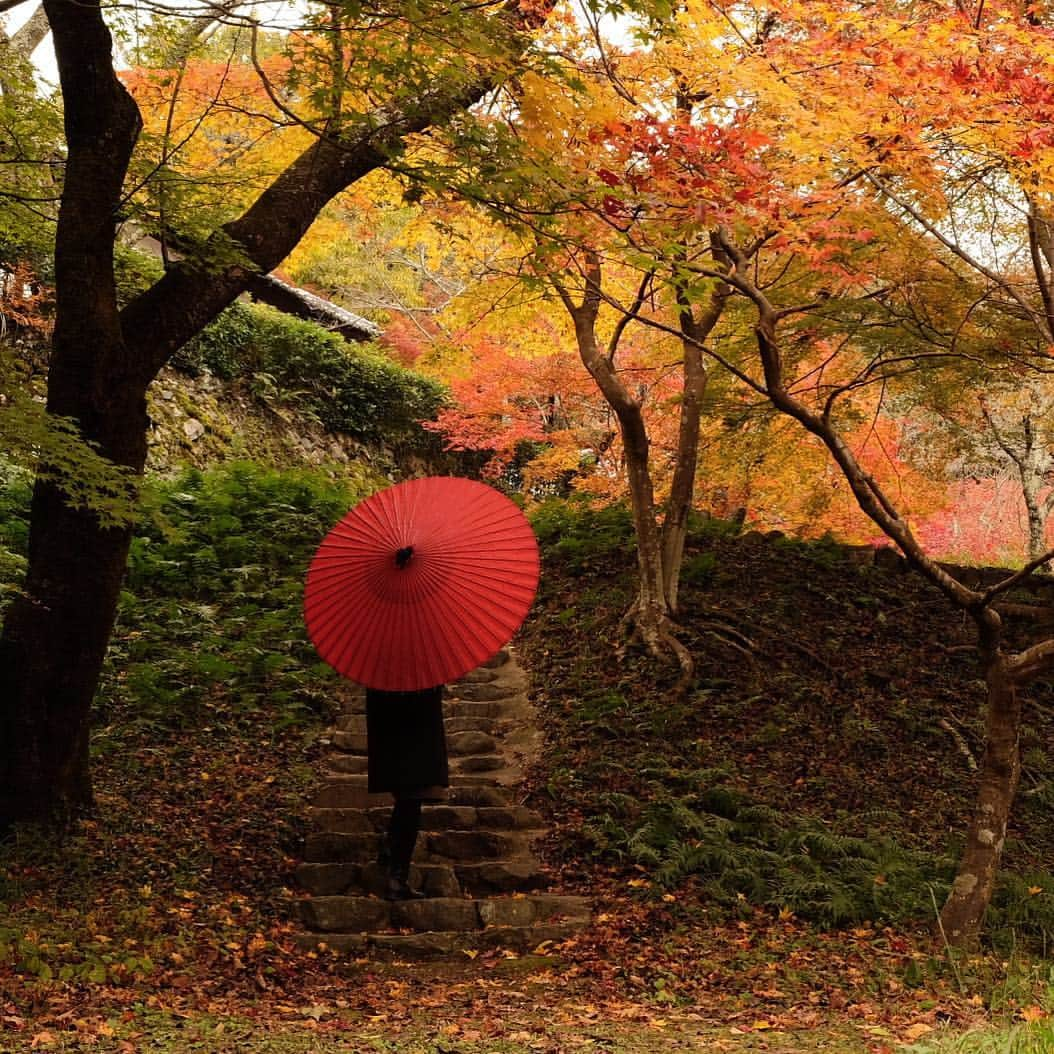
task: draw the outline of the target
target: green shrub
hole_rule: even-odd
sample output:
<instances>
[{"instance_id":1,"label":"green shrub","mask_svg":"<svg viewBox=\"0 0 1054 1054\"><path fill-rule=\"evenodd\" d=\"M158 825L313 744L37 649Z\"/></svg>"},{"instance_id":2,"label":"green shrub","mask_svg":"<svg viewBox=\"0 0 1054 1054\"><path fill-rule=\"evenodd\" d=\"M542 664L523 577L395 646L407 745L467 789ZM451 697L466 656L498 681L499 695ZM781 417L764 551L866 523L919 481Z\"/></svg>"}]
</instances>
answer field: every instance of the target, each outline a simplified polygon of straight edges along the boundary
<instances>
[{"instance_id":1,"label":"green shrub","mask_svg":"<svg viewBox=\"0 0 1054 1054\"><path fill-rule=\"evenodd\" d=\"M951 880L951 862L906 850L878 833L864 839L839 835L814 819L784 816L726 785L721 769L694 773L695 790L681 796L671 792L671 784L683 781L685 773L657 773L651 799L641 803L620 795L618 800L604 801L601 817L585 826L585 833L595 852L646 868L658 890L665 890L694 878L716 902L732 906L745 903L771 906L826 925L922 917L932 914L931 887L940 902Z\"/></svg>"},{"instance_id":2,"label":"green shrub","mask_svg":"<svg viewBox=\"0 0 1054 1054\"><path fill-rule=\"evenodd\" d=\"M571 570L580 571L592 564L616 554L632 552L634 544L634 530L631 512L625 504L615 504L594 509L580 498L562 499L553 498L543 502L531 515L531 523L546 555L566 564Z\"/></svg>"},{"instance_id":3,"label":"green shrub","mask_svg":"<svg viewBox=\"0 0 1054 1054\"><path fill-rule=\"evenodd\" d=\"M225 379L244 378L261 399L295 406L298 411L315 417L326 429L347 433L367 441L385 442L399 446L411 445L430 448L437 442L418 422L433 419L447 397L442 386L428 378L399 366L374 347L349 345L341 337L309 322L299 320L262 306L234 304L177 354L176 364L193 372L205 369Z\"/></svg>"},{"instance_id":4,"label":"green shrub","mask_svg":"<svg viewBox=\"0 0 1054 1054\"><path fill-rule=\"evenodd\" d=\"M32 487L30 476L26 471L0 458L0 611L2 611L5 600L9 599L19 587L25 570L28 538L29 512Z\"/></svg>"},{"instance_id":5,"label":"green shrub","mask_svg":"<svg viewBox=\"0 0 1054 1054\"><path fill-rule=\"evenodd\" d=\"M310 646L302 622L302 588L307 565L322 537L355 500L375 489L373 480L337 485L322 474L301 470L275 471L249 463L229 463L207 471L189 470L172 481L151 481L144 487L141 523L132 542L127 579L97 705L103 722L117 709L123 721L142 720L161 727L180 728L208 719L209 725L245 720L263 711L270 712L270 728L324 712L333 675ZM97 749L106 749L106 736L97 738Z\"/></svg>"},{"instance_id":6,"label":"green shrub","mask_svg":"<svg viewBox=\"0 0 1054 1054\"><path fill-rule=\"evenodd\" d=\"M164 267L162 261L151 255L119 243L115 244L114 269L118 300L122 306L151 286L164 275Z\"/></svg>"}]
</instances>

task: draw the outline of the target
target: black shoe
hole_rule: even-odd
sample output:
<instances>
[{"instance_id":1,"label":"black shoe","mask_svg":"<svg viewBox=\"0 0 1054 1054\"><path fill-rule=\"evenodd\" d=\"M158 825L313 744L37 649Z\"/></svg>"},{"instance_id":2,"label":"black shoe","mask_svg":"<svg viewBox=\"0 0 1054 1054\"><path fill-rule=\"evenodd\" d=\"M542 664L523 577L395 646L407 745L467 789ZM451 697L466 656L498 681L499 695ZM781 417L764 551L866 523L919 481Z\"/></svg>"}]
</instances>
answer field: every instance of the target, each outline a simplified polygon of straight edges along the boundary
<instances>
[{"instance_id":1,"label":"black shoe","mask_svg":"<svg viewBox=\"0 0 1054 1054\"><path fill-rule=\"evenodd\" d=\"M388 901L404 901L425 899L424 893L411 887L407 879L396 876L390 876L387 882L384 897Z\"/></svg>"}]
</instances>

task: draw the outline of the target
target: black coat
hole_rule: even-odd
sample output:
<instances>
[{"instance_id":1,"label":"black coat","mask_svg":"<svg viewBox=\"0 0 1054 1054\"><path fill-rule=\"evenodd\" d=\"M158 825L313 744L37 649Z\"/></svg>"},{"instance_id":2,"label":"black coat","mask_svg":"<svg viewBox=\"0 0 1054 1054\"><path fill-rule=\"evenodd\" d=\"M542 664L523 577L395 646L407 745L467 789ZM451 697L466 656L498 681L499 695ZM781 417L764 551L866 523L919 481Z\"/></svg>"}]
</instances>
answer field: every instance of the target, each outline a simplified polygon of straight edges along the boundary
<instances>
[{"instance_id":1,"label":"black coat","mask_svg":"<svg viewBox=\"0 0 1054 1054\"><path fill-rule=\"evenodd\" d=\"M368 789L370 793L388 792L411 796L429 789L449 787L448 762L442 708L443 685L410 693L366 689L366 708L368 748Z\"/></svg>"}]
</instances>

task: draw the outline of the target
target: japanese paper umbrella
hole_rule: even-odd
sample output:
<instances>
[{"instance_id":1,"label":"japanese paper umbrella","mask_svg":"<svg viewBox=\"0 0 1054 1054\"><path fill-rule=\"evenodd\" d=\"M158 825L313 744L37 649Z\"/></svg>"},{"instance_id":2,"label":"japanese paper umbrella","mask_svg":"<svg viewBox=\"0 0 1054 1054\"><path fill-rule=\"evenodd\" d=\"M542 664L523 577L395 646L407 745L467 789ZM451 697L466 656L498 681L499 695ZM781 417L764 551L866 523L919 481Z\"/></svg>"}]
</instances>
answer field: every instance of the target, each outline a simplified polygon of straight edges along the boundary
<instances>
[{"instance_id":1,"label":"japanese paper umbrella","mask_svg":"<svg viewBox=\"0 0 1054 1054\"><path fill-rule=\"evenodd\" d=\"M435 477L407 481L375 494L354 507L326 536L308 568L303 609L308 632L320 656L343 675L366 686L387 690L417 690L453 681L495 654L519 628L534 598L539 572L538 547L529 523L515 504L490 486L461 478Z\"/></svg>"}]
</instances>

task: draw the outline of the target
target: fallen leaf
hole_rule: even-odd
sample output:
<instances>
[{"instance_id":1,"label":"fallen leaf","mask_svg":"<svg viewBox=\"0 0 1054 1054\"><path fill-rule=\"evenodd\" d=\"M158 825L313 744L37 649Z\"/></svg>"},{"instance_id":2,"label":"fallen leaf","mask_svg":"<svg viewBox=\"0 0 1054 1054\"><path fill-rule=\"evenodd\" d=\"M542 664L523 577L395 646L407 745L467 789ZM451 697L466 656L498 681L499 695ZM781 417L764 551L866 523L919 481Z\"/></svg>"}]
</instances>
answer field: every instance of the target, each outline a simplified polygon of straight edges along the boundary
<instances>
[{"instance_id":1,"label":"fallen leaf","mask_svg":"<svg viewBox=\"0 0 1054 1054\"><path fill-rule=\"evenodd\" d=\"M908 1027L904 1032L905 1037L909 1040L914 1041L933 1031L933 1026L922 1022L919 1022Z\"/></svg>"}]
</instances>

